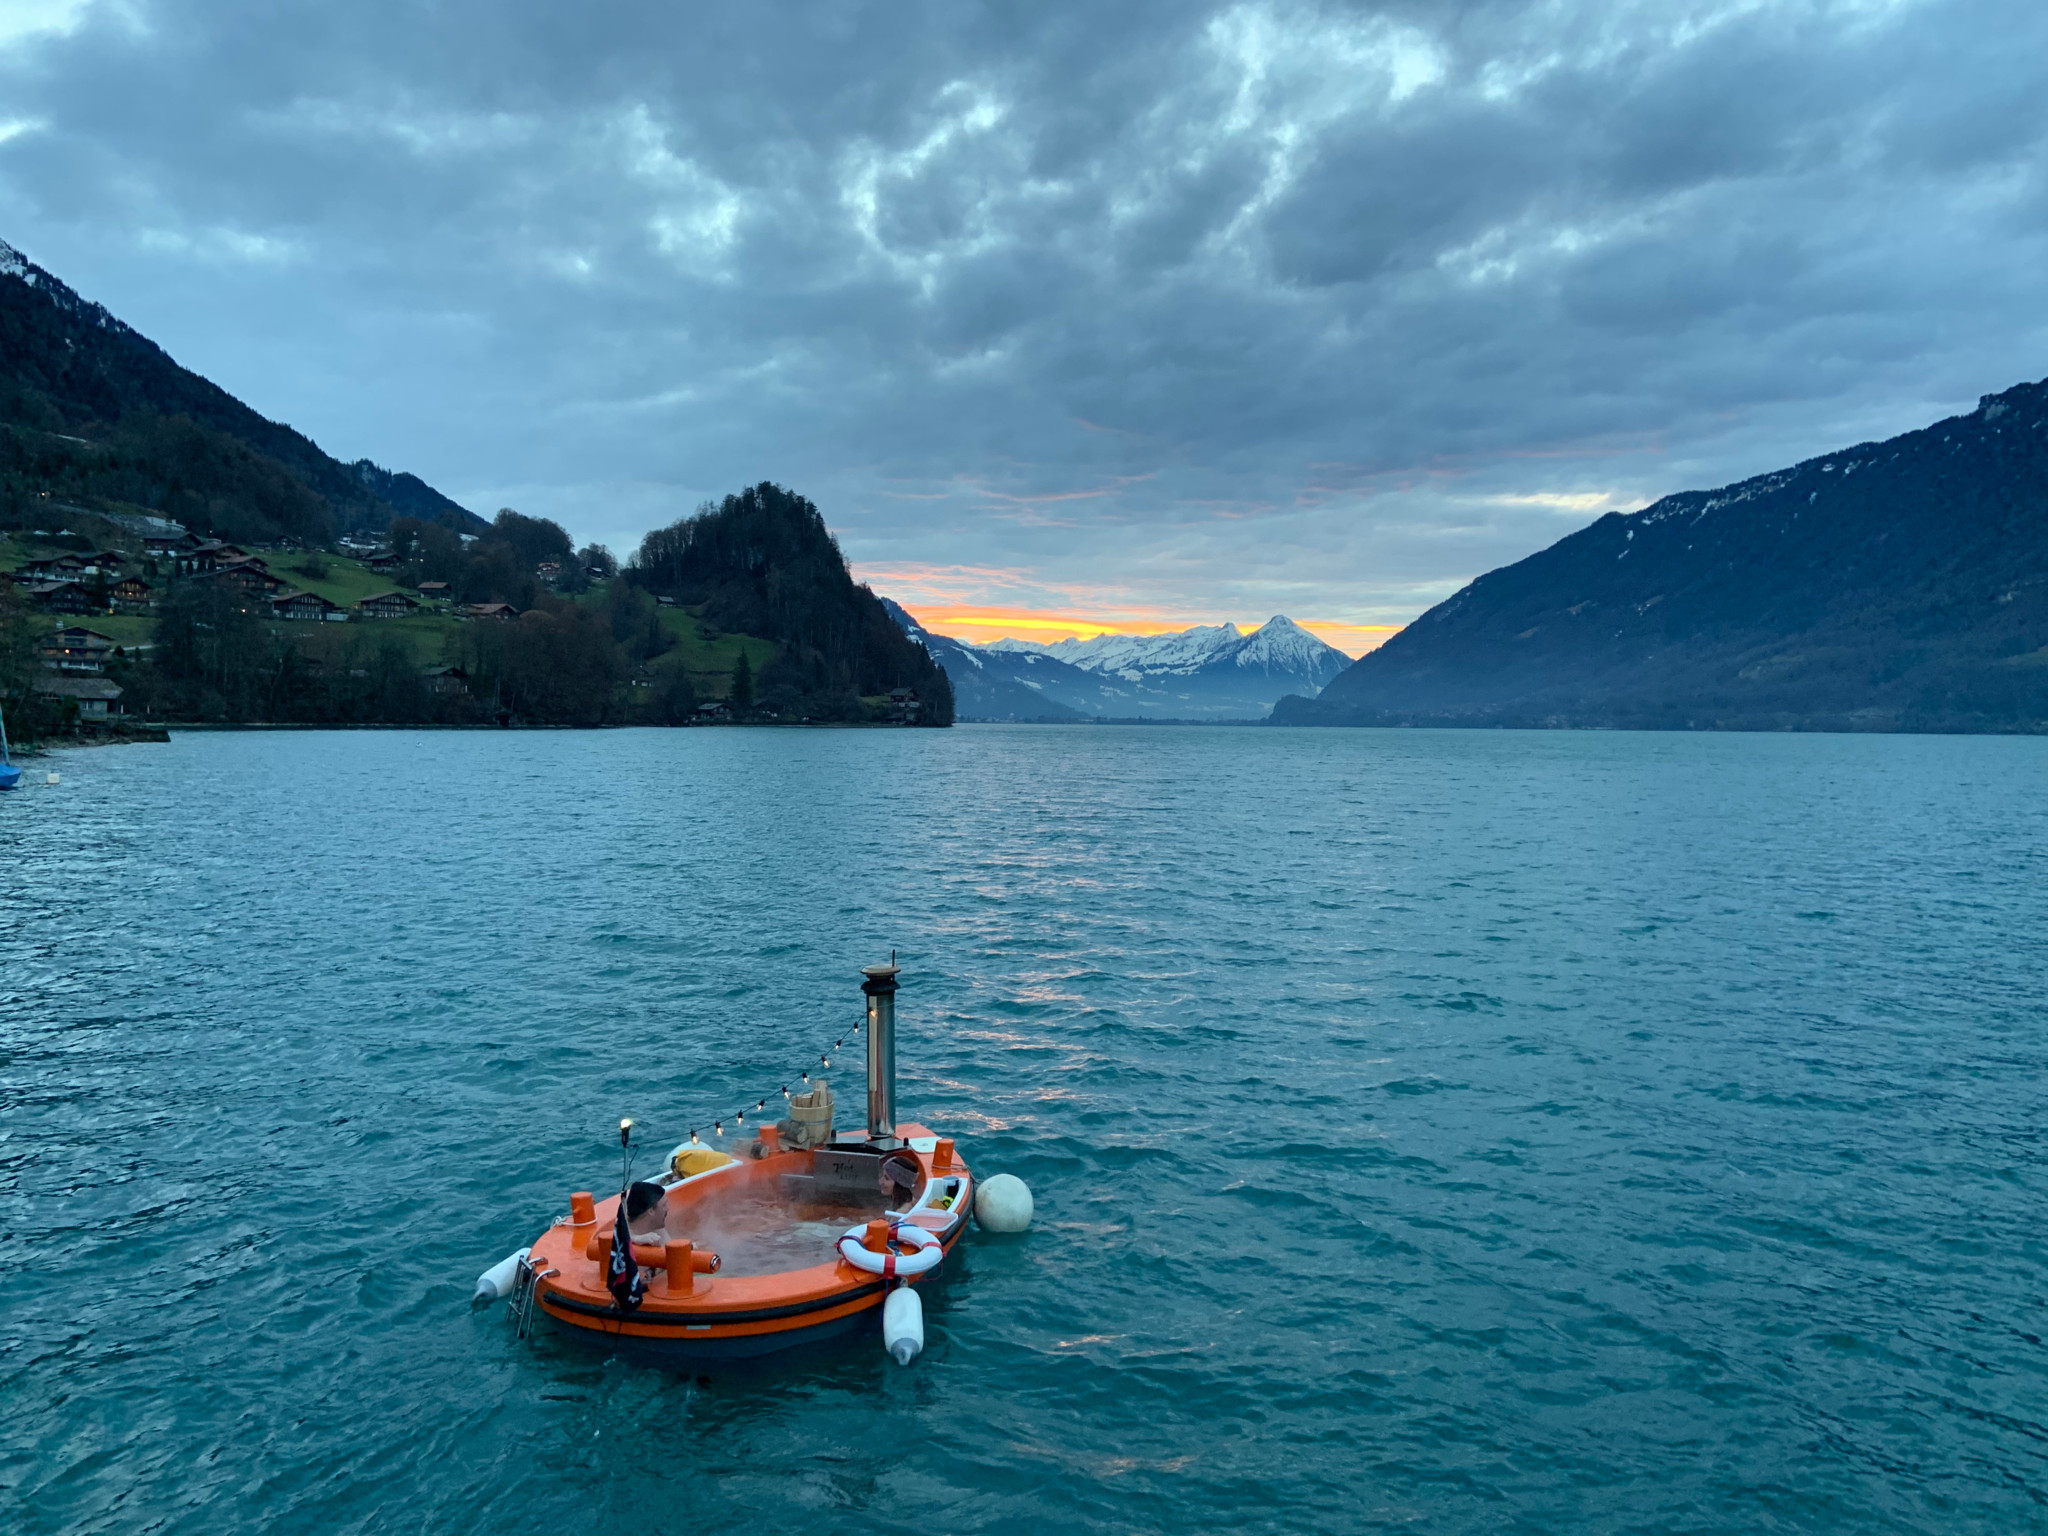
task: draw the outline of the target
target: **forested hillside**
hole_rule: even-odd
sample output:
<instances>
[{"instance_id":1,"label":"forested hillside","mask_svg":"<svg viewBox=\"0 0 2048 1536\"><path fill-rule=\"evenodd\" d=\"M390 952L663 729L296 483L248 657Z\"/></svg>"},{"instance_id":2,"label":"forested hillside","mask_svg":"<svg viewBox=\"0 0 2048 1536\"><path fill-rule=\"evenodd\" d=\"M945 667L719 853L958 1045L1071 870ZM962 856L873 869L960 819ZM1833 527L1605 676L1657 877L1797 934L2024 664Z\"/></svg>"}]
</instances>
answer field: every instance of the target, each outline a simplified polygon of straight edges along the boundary
<instances>
[{"instance_id":1,"label":"forested hillside","mask_svg":"<svg viewBox=\"0 0 2048 1536\"><path fill-rule=\"evenodd\" d=\"M906 636L870 589L853 581L841 551L813 503L766 481L646 537L624 573L636 585L692 609L709 625L772 639L779 646L776 660L755 679L761 701L818 718L857 719L862 698L905 687L918 693L922 723L947 726L953 719L953 695L947 676L924 648Z\"/></svg>"},{"instance_id":2,"label":"forested hillside","mask_svg":"<svg viewBox=\"0 0 2048 1536\"><path fill-rule=\"evenodd\" d=\"M602 547L575 550L559 524L505 510L488 524L420 480L364 460L342 465L292 428L267 420L12 249L0 243L0 536L25 574L5 595L0 687L26 730L65 723L34 649L59 613L100 620L123 640L111 662L120 713L184 721L675 723L715 713L753 720L951 724L953 699L945 675L852 577L816 506L767 482L649 535L625 572ZM184 559L161 544L165 523L243 548ZM343 533L386 535L391 550L371 568L334 545Z\"/></svg>"},{"instance_id":3,"label":"forested hillside","mask_svg":"<svg viewBox=\"0 0 2048 1536\"><path fill-rule=\"evenodd\" d=\"M128 534L125 551L98 546L79 535L0 535L0 588L0 703L21 739L75 730L87 696L117 705L97 723L106 730L133 721L300 724L674 725L721 722L947 725L952 699L922 648L903 640L872 646L860 615L875 599L851 582L831 540L808 501L767 487L730 499L744 525L737 565L729 565L734 519L720 512L683 523L650 537L656 550L684 541L683 580L657 595L642 564L624 570L601 545L576 550L558 523L505 510L475 539L412 518L394 519L388 552L205 546ZM84 696L76 686L76 656L49 652L62 630L93 654Z\"/></svg>"},{"instance_id":4,"label":"forested hillside","mask_svg":"<svg viewBox=\"0 0 2048 1536\"><path fill-rule=\"evenodd\" d=\"M1975 411L1881 443L1864 444L1714 491L1675 494L1634 515L1610 514L1537 555L1479 578L1333 680L1317 700L1282 700L1276 723L1615 726L1670 728L1988 731L2048 731L2048 381L1985 397Z\"/></svg>"},{"instance_id":5,"label":"forested hillside","mask_svg":"<svg viewBox=\"0 0 2048 1536\"><path fill-rule=\"evenodd\" d=\"M151 341L0 242L0 529L50 523L53 503L103 512L157 515L218 538L264 543L285 539L317 545L343 532L381 532L395 515L412 515L468 532L480 532L484 522L412 475L391 473L368 461L341 464L293 428L266 419L207 380L181 367Z\"/></svg>"}]
</instances>

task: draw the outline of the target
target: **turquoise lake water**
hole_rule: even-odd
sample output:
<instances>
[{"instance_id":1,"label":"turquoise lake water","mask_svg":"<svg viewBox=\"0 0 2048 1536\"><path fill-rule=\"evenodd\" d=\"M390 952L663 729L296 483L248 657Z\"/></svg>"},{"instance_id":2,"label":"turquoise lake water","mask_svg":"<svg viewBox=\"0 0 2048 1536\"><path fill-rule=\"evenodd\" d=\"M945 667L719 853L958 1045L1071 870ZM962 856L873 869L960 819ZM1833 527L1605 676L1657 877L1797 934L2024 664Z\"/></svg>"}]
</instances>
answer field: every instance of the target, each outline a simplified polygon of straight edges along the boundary
<instances>
[{"instance_id":1,"label":"turquoise lake water","mask_svg":"<svg viewBox=\"0 0 2048 1536\"><path fill-rule=\"evenodd\" d=\"M13 1532L762 1531L2026 1532L2048 1525L2048 740L973 727L946 732L206 733L56 758L64 782L0 797L0 1525ZM661 1143L778 1087L861 1013L858 966L899 952L902 1110L953 1132L978 1170L1025 1177L1039 1217L1023 1237L972 1236L927 1298L928 1351L900 1370L871 1337L714 1377L667 1373L547 1335L516 1343L501 1308L470 1310L474 1276L615 1170L620 1115ZM851 1052L830 1073L851 1122L862 1090Z\"/></svg>"}]
</instances>

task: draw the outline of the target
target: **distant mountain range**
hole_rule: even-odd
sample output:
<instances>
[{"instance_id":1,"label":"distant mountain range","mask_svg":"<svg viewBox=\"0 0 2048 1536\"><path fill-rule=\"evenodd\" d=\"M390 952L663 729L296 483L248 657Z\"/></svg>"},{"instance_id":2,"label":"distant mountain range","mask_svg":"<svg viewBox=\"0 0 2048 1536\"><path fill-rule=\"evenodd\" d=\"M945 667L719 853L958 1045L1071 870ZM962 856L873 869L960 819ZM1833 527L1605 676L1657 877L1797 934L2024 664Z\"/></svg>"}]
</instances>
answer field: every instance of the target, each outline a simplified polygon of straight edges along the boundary
<instances>
[{"instance_id":1,"label":"distant mountain range","mask_svg":"<svg viewBox=\"0 0 2048 1536\"><path fill-rule=\"evenodd\" d=\"M927 631L899 605L884 600L896 621L931 653L952 680L959 719L1066 722L1096 719L1261 720L1279 697L1318 690L1350 665L1350 658L1280 615L1248 634L1227 623L1152 636L1110 635L1047 644L1005 639L981 647Z\"/></svg>"},{"instance_id":2,"label":"distant mountain range","mask_svg":"<svg viewBox=\"0 0 2048 1536\"><path fill-rule=\"evenodd\" d=\"M387 471L366 459L342 464L292 428L268 420L207 380L179 366L154 343L0 241L0 521L36 520L39 502L58 502L118 516L155 515L175 520L196 531L254 543L289 538L319 544L342 532L379 532L400 514L479 534L489 525L415 476Z\"/></svg>"},{"instance_id":3,"label":"distant mountain range","mask_svg":"<svg viewBox=\"0 0 2048 1536\"><path fill-rule=\"evenodd\" d=\"M2048 380L1984 397L1975 411L1880 443L1867 443L1713 491L1681 492L1634 514L1611 513L1538 554L1480 577L1351 667L1316 697L1281 700L1275 724L1468 725L2048 732Z\"/></svg>"}]
</instances>

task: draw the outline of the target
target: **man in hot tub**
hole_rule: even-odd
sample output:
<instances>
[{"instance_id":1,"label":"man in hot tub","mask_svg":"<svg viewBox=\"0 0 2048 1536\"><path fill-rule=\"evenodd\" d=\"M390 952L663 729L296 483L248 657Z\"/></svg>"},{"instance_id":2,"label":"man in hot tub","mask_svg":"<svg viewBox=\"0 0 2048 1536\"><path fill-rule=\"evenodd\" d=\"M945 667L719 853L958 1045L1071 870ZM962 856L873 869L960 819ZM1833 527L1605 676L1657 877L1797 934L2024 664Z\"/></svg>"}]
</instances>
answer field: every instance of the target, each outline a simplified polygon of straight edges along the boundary
<instances>
[{"instance_id":1,"label":"man in hot tub","mask_svg":"<svg viewBox=\"0 0 2048 1536\"><path fill-rule=\"evenodd\" d=\"M650 1182L635 1182L629 1186L625 1197L628 1223L634 1243L661 1246L667 1241L664 1225L666 1217L665 1193L661 1186Z\"/></svg>"}]
</instances>

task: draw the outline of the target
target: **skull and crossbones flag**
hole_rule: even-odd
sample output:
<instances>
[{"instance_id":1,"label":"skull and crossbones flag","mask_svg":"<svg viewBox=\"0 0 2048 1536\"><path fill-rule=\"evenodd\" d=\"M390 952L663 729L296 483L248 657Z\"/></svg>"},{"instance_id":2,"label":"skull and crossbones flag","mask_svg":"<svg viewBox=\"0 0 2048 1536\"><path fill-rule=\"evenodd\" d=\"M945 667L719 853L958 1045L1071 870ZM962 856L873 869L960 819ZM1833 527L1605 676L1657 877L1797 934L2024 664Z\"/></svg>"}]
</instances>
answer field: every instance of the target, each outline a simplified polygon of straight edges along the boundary
<instances>
[{"instance_id":1,"label":"skull and crossbones flag","mask_svg":"<svg viewBox=\"0 0 2048 1536\"><path fill-rule=\"evenodd\" d=\"M607 1286L621 1310L629 1312L639 1308L647 1284L632 1253L632 1235L629 1225L627 1192L622 1190L617 1206L614 1236L607 1275Z\"/></svg>"}]
</instances>

